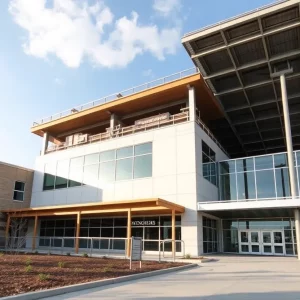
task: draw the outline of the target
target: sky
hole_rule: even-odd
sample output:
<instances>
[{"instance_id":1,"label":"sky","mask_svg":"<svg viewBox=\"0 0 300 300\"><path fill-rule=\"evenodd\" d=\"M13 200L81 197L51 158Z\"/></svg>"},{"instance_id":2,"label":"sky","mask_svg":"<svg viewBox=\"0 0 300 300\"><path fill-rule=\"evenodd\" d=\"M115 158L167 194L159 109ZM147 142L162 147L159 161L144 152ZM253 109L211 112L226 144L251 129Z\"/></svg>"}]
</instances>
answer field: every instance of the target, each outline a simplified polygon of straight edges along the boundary
<instances>
[{"instance_id":1,"label":"sky","mask_svg":"<svg viewBox=\"0 0 300 300\"><path fill-rule=\"evenodd\" d=\"M153 0L47 0L1 0L0 5L0 160L1 161L34 169L35 158L39 155L42 145L42 138L31 133L30 128L34 121L73 107L173 73L193 67L192 62L181 44L181 37L186 33L273 2L269 0Z\"/></svg>"}]
</instances>

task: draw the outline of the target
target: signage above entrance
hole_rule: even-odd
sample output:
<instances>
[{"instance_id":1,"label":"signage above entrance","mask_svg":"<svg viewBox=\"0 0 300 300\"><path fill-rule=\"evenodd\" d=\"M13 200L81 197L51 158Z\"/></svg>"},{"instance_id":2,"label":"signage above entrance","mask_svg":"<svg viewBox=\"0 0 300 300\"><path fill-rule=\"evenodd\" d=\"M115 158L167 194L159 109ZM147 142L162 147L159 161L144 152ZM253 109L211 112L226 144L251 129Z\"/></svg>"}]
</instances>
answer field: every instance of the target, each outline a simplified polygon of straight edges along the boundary
<instances>
[{"instance_id":1,"label":"signage above entrance","mask_svg":"<svg viewBox=\"0 0 300 300\"><path fill-rule=\"evenodd\" d=\"M154 226L156 225L156 221L154 220L148 220L146 221L142 220L138 220L136 221L132 221L131 225L134 226Z\"/></svg>"}]
</instances>

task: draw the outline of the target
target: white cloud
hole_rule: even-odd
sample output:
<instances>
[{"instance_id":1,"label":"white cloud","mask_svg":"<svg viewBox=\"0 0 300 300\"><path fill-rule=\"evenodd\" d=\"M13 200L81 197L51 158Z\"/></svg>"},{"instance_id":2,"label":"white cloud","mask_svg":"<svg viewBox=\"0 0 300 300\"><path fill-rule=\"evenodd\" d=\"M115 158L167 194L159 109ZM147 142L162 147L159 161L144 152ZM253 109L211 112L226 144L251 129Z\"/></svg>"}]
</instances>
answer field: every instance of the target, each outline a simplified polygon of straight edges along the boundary
<instances>
[{"instance_id":1,"label":"white cloud","mask_svg":"<svg viewBox=\"0 0 300 300\"><path fill-rule=\"evenodd\" d=\"M79 66L85 58L91 61L94 65L108 67L123 67L130 63L138 55L148 52L160 60L165 59L166 54L174 54L180 45L180 26L160 28L154 25L141 25L138 21L138 14L134 11L129 18L125 16L115 20L110 8L103 3L98 1L91 5L83 1L61 0L52 0L51 5L45 0L10 0L9 10L17 24L27 31L28 35L23 47L26 54L46 59L53 54L69 67L75 68Z\"/></svg>"},{"instance_id":2,"label":"white cloud","mask_svg":"<svg viewBox=\"0 0 300 300\"><path fill-rule=\"evenodd\" d=\"M142 74L144 77L148 77L152 78L156 77L154 75L154 73L152 69L147 69L143 71Z\"/></svg>"},{"instance_id":3,"label":"white cloud","mask_svg":"<svg viewBox=\"0 0 300 300\"><path fill-rule=\"evenodd\" d=\"M153 9L163 16L165 16L166 17L175 12L175 13L179 11L181 8L181 0L154 0L153 7Z\"/></svg>"},{"instance_id":4,"label":"white cloud","mask_svg":"<svg viewBox=\"0 0 300 300\"><path fill-rule=\"evenodd\" d=\"M58 85L63 85L64 84L64 80L61 78L58 77L54 78L54 83Z\"/></svg>"}]
</instances>

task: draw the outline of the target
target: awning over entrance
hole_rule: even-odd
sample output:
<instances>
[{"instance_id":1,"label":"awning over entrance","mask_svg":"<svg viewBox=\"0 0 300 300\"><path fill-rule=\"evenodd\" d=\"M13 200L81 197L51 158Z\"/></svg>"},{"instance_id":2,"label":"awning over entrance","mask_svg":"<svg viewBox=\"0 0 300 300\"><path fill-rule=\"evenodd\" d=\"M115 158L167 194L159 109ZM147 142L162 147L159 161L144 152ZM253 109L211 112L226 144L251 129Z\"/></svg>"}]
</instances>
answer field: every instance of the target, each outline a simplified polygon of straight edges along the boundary
<instances>
[{"instance_id":1,"label":"awning over entrance","mask_svg":"<svg viewBox=\"0 0 300 300\"><path fill-rule=\"evenodd\" d=\"M32 208L18 209L4 210L1 212L7 214L6 235L6 239L9 235L9 231L11 218L30 218L34 217L33 243L32 248L35 249L35 237L37 236L38 220L39 217L54 216L71 216L73 215L77 217L76 230L76 240L75 251L78 252L80 232L81 215L91 215L95 214L108 215L122 215L127 216L127 233L128 243L126 244L130 246L131 230L131 219L132 215L139 215L172 214L172 240L175 241L175 215L184 212L185 208L183 206L158 198L151 198L149 199L128 200L107 202L100 202L81 204L57 206L51 206ZM172 252L175 253L175 242L172 242ZM130 247L128 246L127 249L127 255L130 256Z\"/></svg>"}]
</instances>

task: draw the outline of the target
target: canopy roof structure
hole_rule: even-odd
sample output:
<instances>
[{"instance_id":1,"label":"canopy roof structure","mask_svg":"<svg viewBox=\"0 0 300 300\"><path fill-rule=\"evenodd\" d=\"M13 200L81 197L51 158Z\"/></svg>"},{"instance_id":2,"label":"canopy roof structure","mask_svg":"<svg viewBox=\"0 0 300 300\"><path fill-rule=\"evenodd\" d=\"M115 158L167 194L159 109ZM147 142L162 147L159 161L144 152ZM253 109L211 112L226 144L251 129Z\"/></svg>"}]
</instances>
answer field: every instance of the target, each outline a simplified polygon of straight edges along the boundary
<instances>
[{"instance_id":1,"label":"canopy roof structure","mask_svg":"<svg viewBox=\"0 0 300 300\"><path fill-rule=\"evenodd\" d=\"M293 69L293 73L287 76L287 84L294 149L299 149L300 145L300 0L291 0L278 2L188 34L183 37L182 42L193 62L199 69L205 81L213 92L224 112L225 118L210 121L209 127L232 157L238 157L246 155L255 155L285 151L284 126L281 99L280 78L272 78L271 74L275 71L282 70L289 63Z\"/></svg>"}]
</instances>

